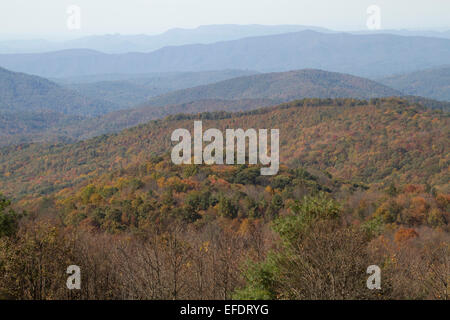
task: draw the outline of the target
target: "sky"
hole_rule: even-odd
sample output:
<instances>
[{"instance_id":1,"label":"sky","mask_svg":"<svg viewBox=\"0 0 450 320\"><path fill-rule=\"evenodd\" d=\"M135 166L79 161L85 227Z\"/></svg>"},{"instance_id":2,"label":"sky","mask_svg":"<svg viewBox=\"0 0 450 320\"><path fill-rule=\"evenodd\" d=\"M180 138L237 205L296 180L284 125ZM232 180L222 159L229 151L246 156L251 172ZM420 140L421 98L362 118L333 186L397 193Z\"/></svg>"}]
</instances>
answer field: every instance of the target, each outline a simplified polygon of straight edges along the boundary
<instances>
[{"instance_id":1,"label":"sky","mask_svg":"<svg viewBox=\"0 0 450 320\"><path fill-rule=\"evenodd\" d=\"M353 31L367 29L366 24L368 18L367 9L370 5L377 5L380 9L381 29L415 29L450 30L450 0L294 0L8 0L1 0L0 5L0 35L23 38L44 37L77 37L81 35L118 33L125 34L156 34L172 28L194 28L201 25L220 24L263 24L268 25L289 24L319 26L341 31ZM72 4L80 8L80 29L68 29L67 22L69 15L66 10Z\"/></svg>"}]
</instances>

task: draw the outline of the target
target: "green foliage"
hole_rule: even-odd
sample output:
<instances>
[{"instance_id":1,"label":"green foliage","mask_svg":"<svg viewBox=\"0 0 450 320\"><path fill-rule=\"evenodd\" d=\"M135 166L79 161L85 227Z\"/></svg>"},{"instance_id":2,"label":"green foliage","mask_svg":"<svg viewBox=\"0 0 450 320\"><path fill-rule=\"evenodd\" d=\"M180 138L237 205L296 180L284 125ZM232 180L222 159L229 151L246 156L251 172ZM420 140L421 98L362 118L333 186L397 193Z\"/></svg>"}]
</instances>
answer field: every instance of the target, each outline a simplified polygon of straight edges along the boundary
<instances>
[{"instance_id":1,"label":"green foliage","mask_svg":"<svg viewBox=\"0 0 450 320\"><path fill-rule=\"evenodd\" d=\"M204 210L208 209L211 205L215 206L216 202L216 199L212 198L211 192L207 190L207 191L202 192L198 191L194 191L188 194L185 200L186 205L193 211Z\"/></svg>"},{"instance_id":2,"label":"green foliage","mask_svg":"<svg viewBox=\"0 0 450 320\"><path fill-rule=\"evenodd\" d=\"M290 185L292 181L292 178L288 176L284 175L278 175L272 180L271 187L274 189L283 189Z\"/></svg>"},{"instance_id":3,"label":"green foliage","mask_svg":"<svg viewBox=\"0 0 450 320\"><path fill-rule=\"evenodd\" d=\"M18 221L20 217L14 210L12 210L10 206L11 204L10 200L6 199L1 193L0 196L0 238L5 237L11 236L15 234L18 227Z\"/></svg>"},{"instance_id":4,"label":"green foliage","mask_svg":"<svg viewBox=\"0 0 450 320\"><path fill-rule=\"evenodd\" d=\"M277 298L275 287L276 283L275 278L278 271L274 253L269 253L266 261L259 263L255 263L251 261L246 261L245 270L243 276L248 284L246 287L236 290L233 296L233 299L240 300L273 300Z\"/></svg>"},{"instance_id":5,"label":"green foliage","mask_svg":"<svg viewBox=\"0 0 450 320\"><path fill-rule=\"evenodd\" d=\"M234 183L243 184L256 184L258 176L259 178L260 176L260 168L254 167L247 168L245 166L241 167L240 167L235 176L233 180Z\"/></svg>"},{"instance_id":6,"label":"green foliage","mask_svg":"<svg viewBox=\"0 0 450 320\"><path fill-rule=\"evenodd\" d=\"M340 217L341 207L339 203L332 199L327 195L322 192L315 196L305 196L302 201L298 201L290 207L293 213L294 214L281 217L274 221L274 230L278 233L285 243L291 243L304 234L312 224L316 223L321 220L335 220Z\"/></svg>"},{"instance_id":7,"label":"green foliage","mask_svg":"<svg viewBox=\"0 0 450 320\"><path fill-rule=\"evenodd\" d=\"M281 239L283 245L275 252L270 252L262 262L248 262L244 273L247 285L235 292L234 298L241 299L280 299L317 298L337 295L333 291L336 286L342 286L342 290L337 294L343 297L349 295L355 297L367 295L364 290L347 288L350 283L348 277L353 277L351 284L358 288L363 277L358 271L367 260L365 252L359 249L355 252L350 252L367 243L367 238L356 231L342 226L339 220L341 211L339 204L322 193L306 197L301 201L292 206L293 213L275 220L274 227ZM318 285L310 282L318 281ZM346 262L342 261L345 255Z\"/></svg>"},{"instance_id":8,"label":"green foliage","mask_svg":"<svg viewBox=\"0 0 450 320\"><path fill-rule=\"evenodd\" d=\"M398 191L394 183L391 183L389 187L387 188L386 192L389 196L394 197L398 194Z\"/></svg>"},{"instance_id":9,"label":"green foliage","mask_svg":"<svg viewBox=\"0 0 450 320\"><path fill-rule=\"evenodd\" d=\"M383 219L381 216L375 216L365 222L361 225L361 229L367 233L368 235L372 237L380 235L384 230L385 226Z\"/></svg>"},{"instance_id":10,"label":"green foliage","mask_svg":"<svg viewBox=\"0 0 450 320\"><path fill-rule=\"evenodd\" d=\"M391 223L396 221L402 210L402 207L398 205L395 201L390 201L386 203L385 203L379 207L375 213L375 217L380 217L384 223Z\"/></svg>"},{"instance_id":11,"label":"green foliage","mask_svg":"<svg viewBox=\"0 0 450 320\"><path fill-rule=\"evenodd\" d=\"M236 203L231 199L224 196L221 196L219 199L217 206L218 206L218 214L223 217L230 218L235 218L237 215L238 211L238 207Z\"/></svg>"}]
</instances>

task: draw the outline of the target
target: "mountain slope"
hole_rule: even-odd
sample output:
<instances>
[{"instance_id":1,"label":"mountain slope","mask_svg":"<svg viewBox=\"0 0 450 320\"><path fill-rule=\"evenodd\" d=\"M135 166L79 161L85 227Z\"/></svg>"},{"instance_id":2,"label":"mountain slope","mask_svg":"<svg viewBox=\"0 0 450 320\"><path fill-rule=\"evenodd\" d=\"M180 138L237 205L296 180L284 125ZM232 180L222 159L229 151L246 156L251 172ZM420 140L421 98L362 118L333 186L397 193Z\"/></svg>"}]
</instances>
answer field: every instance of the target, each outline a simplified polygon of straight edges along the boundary
<instances>
[{"instance_id":1,"label":"mountain slope","mask_svg":"<svg viewBox=\"0 0 450 320\"><path fill-rule=\"evenodd\" d=\"M127 80L125 75L117 76L126 79L94 82L64 83L67 81L76 81L76 79L59 79L60 83L67 88L74 90L87 97L94 99L100 99L108 101L121 106L123 108L128 108L143 103L152 97L164 94L173 91L217 82L228 79L255 74L256 72L241 70L220 70L222 71L161 73L157 74L140 75L136 77L130 76ZM84 81L84 79L80 79L77 81ZM112 75L110 77L114 78L116 76Z\"/></svg>"},{"instance_id":2,"label":"mountain slope","mask_svg":"<svg viewBox=\"0 0 450 320\"><path fill-rule=\"evenodd\" d=\"M34 132L34 136L30 135L30 130L25 132L25 137L18 132L15 138L10 135L2 141L0 145L8 145L17 141L44 141L57 141L64 135L66 140L90 138L97 135L114 132L152 120L179 113L192 113L220 111L244 111L278 104L282 102L308 97L319 98L347 97L356 98L369 98L385 96L397 96L401 93L370 80L343 74L327 72L319 70L302 70L282 73L260 74L230 79L208 85L177 91L156 97L136 108L128 109L131 105L131 101L138 101L147 94L151 94L153 85L169 85L176 86L205 81L209 79L229 76L237 72L194 73L182 74L180 79L176 79L176 75L149 79L140 79L128 82L119 81L104 83L103 91L99 89L100 83L90 83L79 85L85 88L80 93L119 102L124 110L119 110L94 118L76 122L55 123L54 127L44 127L41 132ZM140 91L133 90L135 83L140 83Z\"/></svg>"},{"instance_id":3,"label":"mountain slope","mask_svg":"<svg viewBox=\"0 0 450 320\"><path fill-rule=\"evenodd\" d=\"M421 96L439 100L450 101L450 65L415 72L387 77L379 80L382 83L405 93L405 94Z\"/></svg>"},{"instance_id":4,"label":"mountain slope","mask_svg":"<svg viewBox=\"0 0 450 320\"><path fill-rule=\"evenodd\" d=\"M247 69L265 72L283 71L307 68L315 68L370 77L380 77L395 73L404 73L446 64L450 64L450 39L444 39L421 37L405 37L387 34L365 35L357 35L342 33L322 33L311 31L303 31L276 35L255 37L209 44L198 44L175 47L166 47L150 53L104 54L90 50L70 50L37 54L0 55L0 66L14 70L49 77L61 77L78 76L94 74L167 72L176 71L199 71L233 69Z\"/></svg>"},{"instance_id":5,"label":"mountain slope","mask_svg":"<svg viewBox=\"0 0 450 320\"><path fill-rule=\"evenodd\" d=\"M51 111L36 111L32 112L24 111L19 113L11 112L0 112L0 147L7 145L34 142L63 141L73 141L72 137L68 135L68 127L79 127L81 122L87 118L81 116L69 115Z\"/></svg>"},{"instance_id":6,"label":"mountain slope","mask_svg":"<svg viewBox=\"0 0 450 320\"><path fill-rule=\"evenodd\" d=\"M280 128L280 165L300 164L313 168L330 172L334 177L360 183L426 183L448 193L450 178L448 168L449 145L448 140L450 121L448 113L411 106L407 101L399 99L380 99L375 106L362 101L340 99L334 100L308 100L295 102L282 106L235 114L205 114L198 116L181 116L155 121L115 134L101 136L74 144L41 145L37 144L7 147L0 149L0 191L8 196L17 198L38 196L85 183L91 178L135 163L145 169L145 162L155 155L170 152L172 144L170 139L172 131L179 128L192 129L194 119L203 118L204 129L211 127L223 130L227 128Z\"/></svg>"},{"instance_id":7,"label":"mountain slope","mask_svg":"<svg viewBox=\"0 0 450 320\"><path fill-rule=\"evenodd\" d=\"M129 127L133 127L151 120L160 119L170 115L185 113L195 114L203 112L226 111L234 111L251 110L267 106L275 105L280 102L268 99L245 99L243 100L205 100L177 105L172 105L161 107L144 107L114 111L98 117L85 118L77 116L70 116L52 112L38 112L19 114L0 113L0 147L23 143L40 142L45 143L72 142L110 133L118 132Z\"/></svg>"},{"instance_id":8,"label":"mountain slope","mask_svg":"<svg viewBox=\"0 0 450 320\"><path fill-rule=\"evenodd\" d=\"M46 79L21 73L12 72L6 69L0 68L0 112L21 112L50 111L75 115L98 115L118 108L112 103L107 103L100 100L94 100L86 98L70 90L65 89L58 85Z\"/></svg>"},{"instance_id":9,"label":"mountain slope","mask_svg":"<svg viewBox=\"0 0 450 320\"><path fill-rule=\"evenodd\" d=\"M84 139L108 133L115 132L147 122L151 120L161 119L167 116L179 114L196 114L206 112L217 112L222 111L226 112L247 111L278 104L282 101L269 99L252 99L230 100L222 100L216 99L214 100L198 100L191 102L183 103L176 105L169 105L158 107L148 106L112 112L100 117L96 118L87 119L76 125L66 127L67 131L71 133L70 138Z\"/></svg>"},{"instance_id":10,"label":"mountain slope","mask_svg":"<svg viewBox=\"0 0 450 320\"><path fill-rule=\"evenodd\" d=\"M124 99L123 110L113 111L97 117L84 117L62 114L52 111L26 111L18 113L0 112L0 146L30 142L48 142L75 141L118 131L150 121L172 115L184 113L195 114L203 112L211 112L224 111L228 112L253 110L258 108L275 105L285 101L307 97L365 97L401 95L399 92L369 80L347 75L314 70L302 70L292 72L256 75L247 77L242 77L209 85L179 91L158 97L138 107L128 109ZM186 74L176 81L171 81L172 76L165 75L161 78L142 79L142 81L157 82L161 79L161 83L171 83L175 86L182 85L187 85L189 79L196 81L206 81L210 78L201 73L193 76ZM442 102L415 96L402 97L415 105L419 104L433 109L450 110L450 103ZM126 87L119 87L117 92L109 91L111 99L114 94L128 96L133 94L132 90L128 92ZM91 84L86 86L95 85L90 89L97 88L97 83ZM222 72L217 72L215 76L223 76ZM93 95L101 95L94 90ZM108 90L112 90L113 86L108 86ZM104 99L108 94L104 93ZM143 90L144 94L148 91Z\"/></svg>"},{"instance_id":11,"label":"mountain slope","mask_svg":"<svg viewBox=\"0 0 450 320\"><path fill-rule=\"evenodd\" d=\"M330 72L319 70L306 69L296 71L262 74L237 78L223 81L213 84L191 88L170 93L152 99L146 104L152 106L160 106L178 104L207 99L269 99L286 101L308 97L321 98L340 98L344 97L361 98L370 98L386 96L397 96L402 94L400 92L370 80L345 74Z\"/></svg>"}]
</instances>

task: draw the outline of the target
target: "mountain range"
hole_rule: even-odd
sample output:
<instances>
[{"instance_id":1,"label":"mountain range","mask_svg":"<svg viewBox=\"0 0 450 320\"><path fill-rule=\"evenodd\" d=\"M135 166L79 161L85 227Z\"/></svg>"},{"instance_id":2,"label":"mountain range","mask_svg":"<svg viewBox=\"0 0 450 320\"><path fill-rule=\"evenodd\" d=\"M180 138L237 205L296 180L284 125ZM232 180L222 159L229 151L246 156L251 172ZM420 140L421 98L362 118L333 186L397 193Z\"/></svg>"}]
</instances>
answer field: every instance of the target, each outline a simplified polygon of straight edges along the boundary
<instances>
[{"instance_id":1,"label":"mountain range","mask_svg":"<svg viewBox=\"0 0 450 320\"><path fill-rule=\"evenodd\" d=\"M10 40L6 40L0 41L0 54L34 53L38 53L71 49L87 49L110 53L149 52L157 50L167 46L177 46L191 44L207 44L222 41L226 41L235 40L243 38L279 34L309 30L327 33L338 33L335 31L320 27L296 25L237 25L227 24L225 25L206 25L191 29L175 28L159 34L152 34L148 35L144 34L129 35L123 34L111 34L87 36L69 40L61 41L52 41L40 39ZM416 30L405 30L385 29L381 30L349 31L347 33L356 34L390 34L402 36L413 36L430 37L450 39L450 30L444 31Z\"/></svg>"},{"instance_id":2,"label":"mountain range","mask_svg":"<svg viewBox=\"0 0 450 320\"><path fill-rule=\"evenodd\" d=\"M201 71L231 69L252 70L262 72L277 72L308 68L314 68L374 78L387 76L397 73L405 73L447 64L450 64L450 39L423 37L409 37L386 34L356 35L345 33L322 33L310 30L298 32L246 38L237 40L217 42L210 44L193 44L181 46L170 46L148 53L107 54L87 49L77 49L35 54L0 54L0 66L16 71L48 77L67 77L118 73L133 74L159 72Z\"/></svg>"},{"instance_id":3,"label":"mountain range","mask_svg":"<svg viewBox=\"0 0 450 320\"><path fill-rule=\"evenodd\" d=\"M320 27L296 25L236 25L229 24L225 25L206 25L191 29L175 28L159 34L149 35L143 34L131 35L111 34L87 36L65 41L53 41L37 39L23 40L8 40L0 41L0 53L34 53L72 49L89 49L109 53L150 52L168 46L177 46L189 44L205 44L223 41L237 40L242 38L296 32L307 30L311 30L323 32L331 32L330 30Z\"/></svg>"},{"instance_id":4,"label":"mountain range","mask_svg":"<svg viewBox=\"0 0 450 320\"><path fill-rule=\"evenodd\" d=\"M130 75L107 75L89 78L91 80L86 82L84 77L80 78L73 78L55 79L55 81L67 88L75 91L84 96L94 99L101 99L112 103L118 105L123 109L132 107L145 102L152 97L164 94L173 91L213 83L229 79L255 74L256 72L241 70L223 70L219 71L189 72L158 73L154 74ZM94 82L92 78L100 80Z\"/></svg>"},{"instance_id":5,"label":"mountain range","mask_svg":"<svg viewBox=\"0 0 450 320\"><path fill-rule=\"evenodd\" d=\"M305 98L340 98L344 97L361 98L371 98L387 96L400 96L402 93L374 81L346 74L310 69L294 71L260 74L235 78L207 85L195 87L173 92L150 99L147 105L156 106L161 106L179 104L200 100L211 99L222 99L226 100L241 99L272 99L276 101L287 101Z\"/></svg>"},{"instance_id":6,"label":"mountain range","mask_svg":"<svg viewBox=\"0 0 450 320\"><path fill-rule=\"evenodd\" d=\"M193 73L175 73L147 75L126 80L74 83L63 79L60 85L39 77L3 70L0 79L5 84L0 94L0 105L4 106L0 111L0 146L30 142L71 142L117 131L174 114L225 111L246 111L290 101L307 98L338 98L367 99L392 96L403 96L412 103L443 110L450 110L450 104L418 96L406 96L401 92L371 80L346 74L309 69L287 72L259 74L248 71L231 70ZM208 82L212 83L181 90L175 89ZM168 93L145 100L153 94L168 91Z\"/></svg>"},{"instance_id":7,"label":"mountain range","mask_svg":"<svg viewBox=\"0 0 450 320\"><path fill-rule=\"evenodd\" d=\"M66 89L55 83L46 79L36 76L14 72L0 68L0 112L32 112L51 111L66 114L94 116L118 109L114 103L110 102L106 102L99 99L89 99L71 90Z\"/></svg>"},{"instance_id":8,"label":"mountain range","mask_svg":"<svg viewBox=\"0 0 450 320\"><path fill-rule=\"evenodd\" d=\"M405 74L396 75L380 79L379 80L381 83L401 91L406 94L426 97L439 100L450 101L450 65L427 69Z\"/></svg>"}]
</instances>

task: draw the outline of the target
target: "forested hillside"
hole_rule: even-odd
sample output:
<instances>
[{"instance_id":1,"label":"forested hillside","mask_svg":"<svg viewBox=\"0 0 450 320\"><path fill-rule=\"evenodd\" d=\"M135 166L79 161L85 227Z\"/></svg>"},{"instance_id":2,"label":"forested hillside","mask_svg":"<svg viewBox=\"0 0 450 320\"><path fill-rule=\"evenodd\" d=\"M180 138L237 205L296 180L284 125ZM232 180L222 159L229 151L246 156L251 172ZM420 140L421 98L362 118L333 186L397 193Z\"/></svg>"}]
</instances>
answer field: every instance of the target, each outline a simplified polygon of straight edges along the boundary
<instances>
[{"instance_id":1,"label":"forested hillside","mask_svg":"<svg viewBox=\"0 0 450 320\"><path fill-rule=\"evenodd\" d=\"M370 98L388 96L400 96L400 92L370 80L345 74L324 71L322 70L306 69L301 70L277 73L272 73L260 74L227 80L212 84L178 91L170 93L152 99L146 104L154 106L160 106L185 103L198 100L211 99L222 99L229 100L262 98L289 101L296 99L309 98Z\"/></svg>"},{"instance_id":2,"label":"forested hillside","mask_svg":"<svg viewBox=\"0 0 450 320\"><path fill-rule=\"evenodd\" d=\"M114 103L90 99L78 94L73 91L65 89L55 83L43 78L26 74L13 72L0 67L0 112L16 112L14 113L41 111L50 111L67 114L76 115L99 115L119 108Z\"/></svg>"},{"instance_id":3,"label":"forested hillside","mask_svg":"<svg viewBox=\"0 0 450 320\"><path fill-rule=\"evenodd\" d=\"M443 190L448 190L448 146L449 122L448 113L413 106L401 99L385 99L373 100L374 104L352 99L334 100L306 99L283 106L240 113L211 113L200 114L205 120L204 127L223 128L227 126L249 128L279 128L281 133L280 147L282 164L298 163L326 171L339 178L362 183L386 183L394 180L400 183L427 183ZM161 154L170 151L170 134L176 128L191 128L196 115L175 115L114 134L101 136L74 144L41 145L35 144L6 147L1 149L0 171L1 177L0 191L9 196L21 198L25 196L46 194L87 180L90 176L138 162L147 160L154 154Z\"/></svg>"},{"instance_id":4,"label":"forested hillside","mask_svg":"<svg viewBox=\"0 0 450 320\"><path fill-rule=\"evenodd\" d=\"M55 80L70 89L74 90L87 97L94 99L100 99L108 101L116 105L120 105L122 109L129 108L145 102L152 97L164 94L173 91L212 83L238 77L252 75L256 72L241 70L224 70L222 71L190 72L180 72L132 75L110 75L60 79ZM105 80L95 81L96 78L102 79L102 78L111 80Z\"/></svg>"},{"instance_id":5,"label":"forested hillside","mask_svg":"<svg viewBox=\"0 0 450 320\"><path fill-rule=\"evenodd\" d=\"M62 141L71 141L76 140L67 134L67 126L79 127L80 122L87 119L86 117L74 115L68 115L51 111L38 111L32 112L28 111L12 112L0 112L0 146L25 143L29 143L30 141L39 142Z\"/></svg>"},{"instance_id":6,"label":"forested hillside","mask_svg":"<svg viewBox=\"0 0 450 320\"><path fill-rule=\"evenodd\" d=\"M435 68L404 74L396 75L381 79L380 82L386 85L401 91L405 94L420 96L426 97L439 100L450 101L450 66L444 66Z\"/></svg>"},{"instance_id":7,"label":"forested hillside","mask_svg":"<svg viewBox=\"0 0 450 320\"><path fill-rule=\"evenodd\" d=\"M221 111L245 111L278 104L282 102L309 97L340 97L363 98L390 96L402 96L400 92L373 81L349 75L318 70L302 70L278 73L256 74L252 71L232 70L201 72L184 72L129 75L106 75L87 78L75 78L59 79L61 86L42 78L2 70L4 86L0 98L0 146L34 142L46 142L50 143L76 141L122 130L152 120L179 113L191 113ZM418 103L430 108L450 111L450 103L417 96L403 96L411 103ZM147 101L149 97L166 92L170 93L151 98ZM196 85L201 85L187 89L178 90Z\"/></svg>"},{"instance_id":8,"label":"forested hillside","mask_svg":"<svg viewBox=\"0 0 450 320\"><path fill-rule=\"evenodd\" d=\"M246 111L279 104L283 101L268 99L252 99L230 100L208 99L210 100L198 100L186 103L176 105L156 106L146 106L112 112L101 117L90 119L83 121L77 125L68 126L66 131L71 132L71 137L82 139L89 138L107 133L117 132L123 129L139 125L155 119L161 119L167 116L183 113L188 114L195 114L205 112L214 112L223 111L227 112L240 111Z\"/></svg>"},{"instance_id":9,"label":"forested hillside","mask_svg":"<svg viewBox=\"0 0 450 320\"><path fill-rule=\"evenodd\" d=\"M269 108L237 113L224 112L174 115L114 134L102 136L73 144L33 144L0 148L0 193L0 200L0 297L40 299L406 299L418 298L448 299L449 232L450 192L449 113L438 110L430 110L401 99L390 98L367 101L351 99L304 99ZM180 128L192 130L195 119L203 120L203 128L278 128L280 132L280 171L275 176L261 176L258 165L174 165L170 159L172 130ZM61 272L70 264L80 265L85 278L82 290L73 293L64 290L65 274ZM379 265L383 273L383 288L374 292L366 288L366 267L372 264ZM39 256L39 265L32 263Z\"/></svg>"},{"instance_id":10,"label":"forested hillside","mask_svg":"<svg viewBox=\"0 0 450 320\"><path fill-rule=\"evenodd\" d=\"M0 113L0 147L17 144L36 142L55 143L62 142L77 141L109 133L118 132L126 128L132 127L153 120L179 113L189 113L210 112L224 110L229 112L255 109L280 103L282 101L267 99L243 99L241 100L202 100L176 105L170 105L162 107L143 107L114 111L98 117L91 117L71 116L53 112L46 112Z\"/></svg>"}]
</instances>

